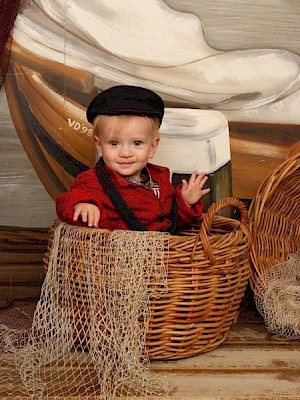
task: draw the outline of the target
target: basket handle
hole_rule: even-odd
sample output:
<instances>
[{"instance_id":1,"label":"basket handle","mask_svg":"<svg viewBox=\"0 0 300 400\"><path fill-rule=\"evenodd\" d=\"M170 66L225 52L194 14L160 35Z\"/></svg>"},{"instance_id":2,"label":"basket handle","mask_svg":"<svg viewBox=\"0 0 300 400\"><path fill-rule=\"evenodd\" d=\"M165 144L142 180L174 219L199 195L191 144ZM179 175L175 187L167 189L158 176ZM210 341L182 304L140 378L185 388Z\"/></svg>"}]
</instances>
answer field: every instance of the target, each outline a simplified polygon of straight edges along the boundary
<instances>
[{"instance_id":1,"label":"basket handle","mask_svg":"<svg viewBox=\"0 0 300 400\"><path fill-rule=\"evenodd\" d=\"M249 229L249 221L248 210L243 202L233 197L228 197L223 199L219 200L212 204L210 206L207 211L204 215L200 229L195 241L190 260L190 262L193 262L196 250L197 245L200 239L201 239L203 246L203 250L206 257L212 263L214 263L215 259L208 237L208 232L209 234L211 228L212 222L215 216L220 210L229 206L232 206L238 209L240 213L240 226L248 238L251 243L251 235Z\"/></svg>"}]
</instances>

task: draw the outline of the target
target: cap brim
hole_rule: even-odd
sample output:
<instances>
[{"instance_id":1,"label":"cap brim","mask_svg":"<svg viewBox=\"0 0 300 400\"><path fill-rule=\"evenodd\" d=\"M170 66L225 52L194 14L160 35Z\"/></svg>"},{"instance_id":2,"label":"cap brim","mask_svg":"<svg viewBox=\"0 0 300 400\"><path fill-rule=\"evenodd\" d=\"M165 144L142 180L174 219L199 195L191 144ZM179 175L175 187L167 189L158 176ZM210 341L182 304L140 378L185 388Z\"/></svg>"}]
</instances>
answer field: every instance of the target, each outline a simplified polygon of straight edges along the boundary
<instances>
[{"instance_id":1,"label":"cap brim","mask_svg":"<svg viewBox=\"0 0 300 400\"><path fill-rule=\"evenodd\" d=\"M92 101L87 110L87 119L92 124L97 115L125 115L150 116L157 117L161 121L163 116L161 112L150 104L144 101L136 99L116 99L111 101L104 104L99 105L96 98L94 102Z\"/></svg>"}]
</instances>

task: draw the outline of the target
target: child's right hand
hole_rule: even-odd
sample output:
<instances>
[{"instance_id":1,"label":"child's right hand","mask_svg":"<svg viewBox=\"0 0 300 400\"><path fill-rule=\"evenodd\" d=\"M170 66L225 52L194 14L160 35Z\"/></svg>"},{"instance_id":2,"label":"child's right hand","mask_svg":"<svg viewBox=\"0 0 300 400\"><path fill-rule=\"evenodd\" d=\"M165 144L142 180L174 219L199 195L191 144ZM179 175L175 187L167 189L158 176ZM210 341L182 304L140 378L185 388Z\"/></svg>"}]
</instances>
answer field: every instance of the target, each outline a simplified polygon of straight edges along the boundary
<instances>
[{"instance_id":1,"label":"child's right hand","mask_svg":"<svg viewBox=\"0 0 300 400\"><path fill-rule=\"evenodd\" d=\"M98 227L98 225L100 217L100 211L98 207L93 204L87 203L77 203L74 207L74 213L73 220L76 221L81 217L82 222L87 222L89 227Z\"/></svg>"}]
</instances>

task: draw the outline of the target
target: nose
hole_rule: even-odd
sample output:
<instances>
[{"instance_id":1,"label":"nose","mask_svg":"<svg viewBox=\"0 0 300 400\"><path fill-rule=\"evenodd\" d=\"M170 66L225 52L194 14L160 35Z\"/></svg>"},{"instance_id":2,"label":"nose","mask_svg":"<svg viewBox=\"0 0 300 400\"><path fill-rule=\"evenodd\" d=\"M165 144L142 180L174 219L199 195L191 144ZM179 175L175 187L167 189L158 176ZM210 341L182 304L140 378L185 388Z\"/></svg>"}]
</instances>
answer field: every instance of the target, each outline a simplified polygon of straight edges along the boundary
<instances>
[{"instance_id":1,"label":"nose","mask_svg":"<svg viewBox=\"0 0 300 400\"><path fill-rule=\"evenodd\" d=\"M130 146L122 146L120 149L120 153L119 151L120 156L125 157L129 157L133 154L132 153Z\"/></svg>"}]
</instances>

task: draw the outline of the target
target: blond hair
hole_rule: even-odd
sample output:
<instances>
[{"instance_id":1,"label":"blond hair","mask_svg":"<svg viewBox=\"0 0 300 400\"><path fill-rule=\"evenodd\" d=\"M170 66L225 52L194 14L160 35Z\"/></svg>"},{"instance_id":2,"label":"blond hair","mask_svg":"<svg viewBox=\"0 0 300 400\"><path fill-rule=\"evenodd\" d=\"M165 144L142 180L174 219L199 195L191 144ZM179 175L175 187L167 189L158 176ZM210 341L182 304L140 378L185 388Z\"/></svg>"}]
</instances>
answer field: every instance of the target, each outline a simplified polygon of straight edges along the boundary
<instances>
[{"instance_id":1,"label":"blond hair","mask_svg":"<svg viewBox=\"0 0 300 400\"><path fill-rule=\"evenodd\" d=\"M155 137L159 136L159 131L158 133L160 123L159 119L156 117L141 116L131 115L98 115L95 119L93 125L93 136L100 137L101 133L104 129L110 119L114 118L115 122L115 133L118 134L122 131L122 128L128 124L130 118L134 117L133 116L141 118L145 118L150 120L152 125L152 129L151 134Z\"/></svg>"}]
</instances>

